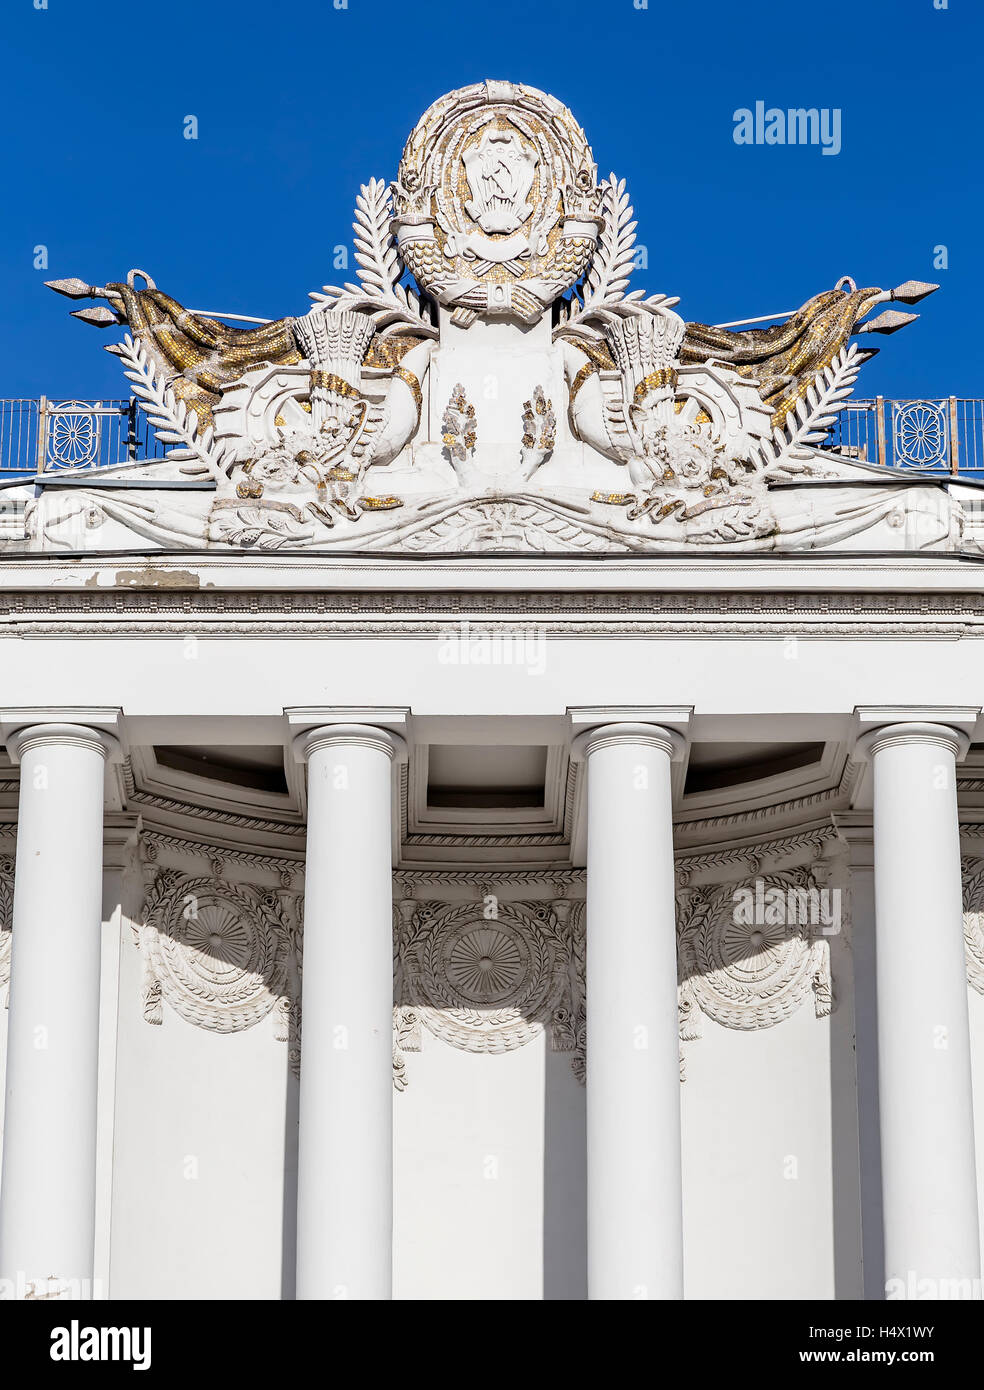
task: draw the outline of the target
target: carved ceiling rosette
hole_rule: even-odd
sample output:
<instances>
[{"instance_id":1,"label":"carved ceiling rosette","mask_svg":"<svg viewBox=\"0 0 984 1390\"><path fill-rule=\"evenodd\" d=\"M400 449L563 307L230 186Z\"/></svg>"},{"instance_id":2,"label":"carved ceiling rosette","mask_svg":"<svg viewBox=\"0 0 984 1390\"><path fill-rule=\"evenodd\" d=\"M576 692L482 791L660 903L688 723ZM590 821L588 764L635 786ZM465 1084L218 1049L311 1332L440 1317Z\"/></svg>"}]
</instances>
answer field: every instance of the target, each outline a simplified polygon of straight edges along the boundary
<instances>
[{"instance_id":1,"label":"carved ceiling rosette","mask_svg":"<svg viewBox=\"0 0 984 1390\"><path fill-rule=\"evenodd\" d=\"M296 1040L298 984L297 963L299 928L289 915L283 894L209 877L192 877L169 870L158 870L148 890L138 939L145 961L143 995L145 1020L156 1025L162 1023L164 1000L189 1023L217 1033L239 1032L256 1024L277 1009L279 1040ZM295 1061L296 1045L291 1052L292 1065Z\"/></svg>"},{"instance_id":2,"label":"carved ceiling rosette","mask_svg":"<svg viewBox=\"0 0 984 1390\"><path fill-rule=\"evenodd\" d=\"M705 888L684 888L677 895L678 953L680 976L680 1030L683 1041L701 1037L701 1015L706 1015L725 1028L748 1031L775 1026L792 1015L812 995L817 1018L828 1016L834 1007L828 944L821 922L811 922L810 901L820 887L809 869L801 868L746 881ZM740 896L763 909L744 912L737 907Z\"/></svg>"},{"instance_id":3,"label":"carved ceiling rosette","mask_svg":"<svg viewBox=\"0 0 984 1390\"><path fill-rule=\"evenodd\" d=\"M499 903L495 917L487 920L480 906L413 902L399 905L395 941L396 984L395 1063L398 1088L405 1084L405 1063L401 1053L420 1049L420 1026L460 1050L473 1053L504 1053L526 1045L549 1027L553 1049L573 1053L572 1063L578 1074L578 1055L583 1061L583 952L576 949L579 904Z\"/></svg>"}]
</instances>

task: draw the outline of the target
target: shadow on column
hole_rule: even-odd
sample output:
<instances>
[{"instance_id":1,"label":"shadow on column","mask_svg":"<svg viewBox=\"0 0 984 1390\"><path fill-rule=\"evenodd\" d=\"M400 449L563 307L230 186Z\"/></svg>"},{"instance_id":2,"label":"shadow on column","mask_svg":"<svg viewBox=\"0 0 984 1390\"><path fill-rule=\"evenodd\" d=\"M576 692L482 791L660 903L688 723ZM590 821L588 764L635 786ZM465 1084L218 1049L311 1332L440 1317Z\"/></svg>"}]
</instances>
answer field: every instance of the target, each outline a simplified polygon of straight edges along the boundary
<instances>
[{"instance_id":1,"label":"shadow on column","mask_svg":"<svg viewBox=\"0 0 984 1390\"><path fill-rule=\"evenodd\" d=\"M852 964L851 953L841 935L830 939L831 969L835 993L835 1006L830 1018L829 1066L830 1074L831 1171L833 1232L834 1295L836 1299L856 1300L863 1298L862 1221L863 1209L862 1176L859 1165L859 1103L860 1096L855 1039L855 992L857 981L851 978Z\"/></svg>"},{"instance_id":2,"label":"shadow on column","mask_svg":"<svg viewBox=\"0 0 984 1390\"><path fill-rule=\"evenodd\" d=\"M569 1054L551 1051L548 1045L545 1055L543 1261L543 1296L545 1300L585 1300L587 1296L586 1186L586 1122L585 1091L572 1073Z\"/></svg>"},{"instance_id":3,"label":"shadow on column","mask_svg":"<svg viewBox=\"0 0 984 1390\"><path fill-rule=\"evenodd\" d=\"M878 1067L876 968L873 892L868 913L858 912L855 920L853 949L855 980L855 1018L863 1267L863 1297L867 1300L884 1300L885 1293L884 1245Z\"/></svg>"},{"instance_id":4,"label":"shadow on column","mask_svg":"<svg viewBox=\"0 0 984 1390\"><path fill-rule=\"evenodd\" d=\"M283 1190L281 1299L294 1301L296 1294L297 1197L298 1122L299 1118L299 1082L288 1065L286 1095L283 1155L284 1167Z\"/></svg>"}]
</instances>

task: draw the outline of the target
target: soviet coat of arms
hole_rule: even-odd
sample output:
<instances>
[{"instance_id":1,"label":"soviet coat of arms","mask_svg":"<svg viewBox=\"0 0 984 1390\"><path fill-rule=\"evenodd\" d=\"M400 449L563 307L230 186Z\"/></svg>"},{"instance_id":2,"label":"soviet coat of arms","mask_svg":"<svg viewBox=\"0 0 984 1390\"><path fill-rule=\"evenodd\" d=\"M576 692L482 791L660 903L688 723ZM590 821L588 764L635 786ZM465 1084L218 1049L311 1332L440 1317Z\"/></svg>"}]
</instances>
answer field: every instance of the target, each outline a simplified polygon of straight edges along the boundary
<instances>
[{"instance_id":1,"label":"soviet coat of arms","mask_svg":"<svg viewBox=\"0 0 984 1390\"><path fill-rule=\"evenodd\" d=\"M86 526L169 546L259 549L658 551L694 546L758 549L837 544L884 521L897 501L856 486L872 476L862 465L820 447L870 351L851 341L854 334L895 330L914 316L891 310L867 321L870 310L891 299L912 303L936 287L914 282L886 291L843 280L779 324L739 332L684 322L666 295L628 289L635 259L635 225L623 180L601 179L584 133L562 102L525 85L488 80L436 100L411 133L392 185L372 179L358 195L355 228L357 281L315 292L309 313L244 329L184 308L141 271L100 287L72 278L51 283L63 295L106 301L76 315L99 326L124 325L128 333L115 346L135 395L168 450L158 462L118 467L90 494L82 488L38 500L31 525L46 543L71 545L83 513ZM793 480L851 480L855 489L834 504L778 487ZM147 475L170 481L168 491L136 493L127 484Z\"/></svg>"}]
</instances>

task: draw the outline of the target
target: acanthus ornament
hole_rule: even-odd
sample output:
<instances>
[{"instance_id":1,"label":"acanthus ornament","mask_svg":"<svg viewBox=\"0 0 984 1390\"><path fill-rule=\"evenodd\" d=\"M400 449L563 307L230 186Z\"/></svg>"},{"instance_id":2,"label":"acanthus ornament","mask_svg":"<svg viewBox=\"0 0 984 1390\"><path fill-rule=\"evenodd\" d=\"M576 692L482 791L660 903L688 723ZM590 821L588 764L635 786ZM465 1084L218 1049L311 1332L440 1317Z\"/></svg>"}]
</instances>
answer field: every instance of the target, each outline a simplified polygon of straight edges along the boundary
<instances>
[{"instance_id":1,"label":"acanthus ornament","mask_svg":"<svg viewBox=\"0 0 984 1390\"><path fill-rule=\"evenodd\" d=\"M473 451L477 442L477 419L475 407L467 399L464 386L458 382L451 395L442 417L442 440L452 464L460 475L469 455L469 451Z\"/></svg>"},{"instance_id":2,"label":"acanthus ornament","mask_svg":"<svg viewBox=\"0 0 984 1390\"><path fill-rule=\"evenodd\" d=\"M520 472L527 481L552 452L556 441L556 421L552 401L546 398L542 386L538 385L534 388L532 399L524 402L522 446Z\"/></svg>"}]
</instances>

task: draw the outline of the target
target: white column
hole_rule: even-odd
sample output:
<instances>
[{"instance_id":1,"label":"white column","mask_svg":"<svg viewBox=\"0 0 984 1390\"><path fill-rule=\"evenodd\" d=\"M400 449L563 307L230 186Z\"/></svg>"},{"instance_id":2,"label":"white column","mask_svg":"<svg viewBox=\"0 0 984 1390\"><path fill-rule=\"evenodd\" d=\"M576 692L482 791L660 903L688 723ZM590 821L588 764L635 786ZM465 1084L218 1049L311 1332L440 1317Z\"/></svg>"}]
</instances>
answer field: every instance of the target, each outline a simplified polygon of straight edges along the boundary
<instances>
[{"instance_id":1,"label":"white column","mask_svg":"<svg viewBox=\"0 0 984 1390\"><path fill-rule=\"evenodd\" d=\"M392 1295L392 1019L393 997L392 928L392 761L405 750L400 736L372 726L335 724L300 736L298 746L308 765L308 810L302 986L302 1038L299 1123L296 1298L300 1299L389 1299Z\"/></svg>"},{"instance_id":2,"label":"white column","mask_svg":"<svg viewBox=\"0 0 984 1390\"><path fill-rule=\"evenodd\" d=\"M110 736L80 725L44 724L18 731L7 744L21 766L15 871L3 1161L0 1189L0 1275L18 1288L36 1281L70 1281L74 1296L91 1296L94 1245L104 768L107 753L115 743Z\"/></svg>"},{"instance_id":3,"label":"white column","mask_svg":"<svg viewBox=\"0 0 984 1390\"><path fill-rule=\"evenodd\" d=\"M906 723L885 726L864 737L861 747L873 761L878 1048L886 1287L889 1296L917 1296L920 1280L932 1280L940 1297L956 1296L950 1283L942 1293L940 1281L979 1280L980 1264L974 1130L955 761L966 751L967 737L944 725Z\"/></svg>"},{"instance_id":4,"label":"white column","mask_svg":"<svg viewBox=\"0 0 984 1390\"><path fill-rule=\"evenodd\" d=\"M588 776L587 928L587 1094L588 1290L590 1299L678 1299L683 1297L682 1193L676 939L670 764L683 741L678 734L651 724L611 724L580 735L574 748L586 757Z\"/></svg>"}]
</instances>

